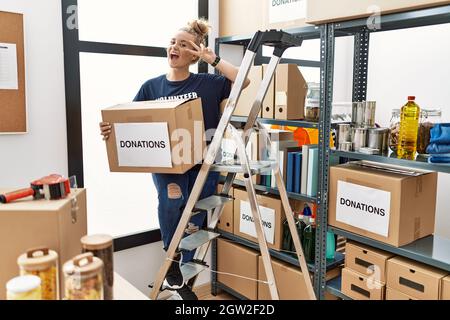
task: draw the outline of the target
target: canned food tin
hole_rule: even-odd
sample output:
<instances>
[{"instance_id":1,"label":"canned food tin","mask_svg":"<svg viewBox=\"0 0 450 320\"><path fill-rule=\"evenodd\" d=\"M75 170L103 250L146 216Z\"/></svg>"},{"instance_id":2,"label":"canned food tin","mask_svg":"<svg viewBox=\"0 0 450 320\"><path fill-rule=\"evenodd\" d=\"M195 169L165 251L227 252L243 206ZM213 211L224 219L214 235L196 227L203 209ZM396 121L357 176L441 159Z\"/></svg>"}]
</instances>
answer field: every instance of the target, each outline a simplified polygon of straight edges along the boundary
<instances>
[{"instance_id":1,"label":"canned food tin","mask_svg":"<svg viewBox=\"0 0 450 320\"><path fill-rule=\"evenodd\" d=\"M354 135L353 147L354 151L359 151L360 148L362 148L366 147L367 131L367 129L363 128L355 128L353 137Z\"/></svg>"}]
</instances>

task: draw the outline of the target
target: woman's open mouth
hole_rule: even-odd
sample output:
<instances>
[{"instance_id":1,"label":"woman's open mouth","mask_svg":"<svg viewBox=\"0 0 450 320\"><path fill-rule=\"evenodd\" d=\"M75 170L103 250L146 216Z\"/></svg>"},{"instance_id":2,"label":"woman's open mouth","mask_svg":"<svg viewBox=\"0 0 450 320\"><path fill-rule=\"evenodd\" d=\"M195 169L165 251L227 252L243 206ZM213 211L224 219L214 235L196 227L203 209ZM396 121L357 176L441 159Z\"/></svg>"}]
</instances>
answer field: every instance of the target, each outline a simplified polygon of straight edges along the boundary
<instances>
[{"instance_id":1,"label":"woman's open mouth","mask_svg":"<svg viewBox=\"0 0 450 320\"><path fill-rule=\"evenodd\" d=\"M177 54L172 53L171 52L170 57L171 60L175 60L179 58L179 55Z\"/></svg>"}]
</instances>

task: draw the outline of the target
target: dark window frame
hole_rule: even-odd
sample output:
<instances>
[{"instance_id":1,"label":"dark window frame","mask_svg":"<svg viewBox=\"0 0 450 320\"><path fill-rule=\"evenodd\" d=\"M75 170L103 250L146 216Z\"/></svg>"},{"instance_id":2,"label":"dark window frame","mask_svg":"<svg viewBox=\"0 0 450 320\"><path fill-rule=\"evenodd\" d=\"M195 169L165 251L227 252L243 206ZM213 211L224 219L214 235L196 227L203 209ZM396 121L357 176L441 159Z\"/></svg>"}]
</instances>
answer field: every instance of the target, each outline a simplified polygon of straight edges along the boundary
<instances>
[{"instance_id":1,"label":"dark window frame","mask_svg":"<svg viewBox=\"0 0 450 320\"><path fill-rule=\"evenodd\" d=\"M66 22L73 16L74 12L67 12L69 8L78 8L78 0L62 0L62 22L63 32L66 105L67 142L68 156L68 170L69 176L76 175L79 188L84 186L83 154L82 135L82 128L80 74L80 52L127 55L159 57L166 57L166 48L145 46L83 41L79 41L79 35L78 28L69 29ZM135 247L160 241L161 237L159 229L148 231L114 239L115 251L123 250ZM198 16L208 19L208 13L209 7L208 0L198 0ZM208 66L204 63L199 63L199 72L208 72Z\"/></svg>"}]
</instances>

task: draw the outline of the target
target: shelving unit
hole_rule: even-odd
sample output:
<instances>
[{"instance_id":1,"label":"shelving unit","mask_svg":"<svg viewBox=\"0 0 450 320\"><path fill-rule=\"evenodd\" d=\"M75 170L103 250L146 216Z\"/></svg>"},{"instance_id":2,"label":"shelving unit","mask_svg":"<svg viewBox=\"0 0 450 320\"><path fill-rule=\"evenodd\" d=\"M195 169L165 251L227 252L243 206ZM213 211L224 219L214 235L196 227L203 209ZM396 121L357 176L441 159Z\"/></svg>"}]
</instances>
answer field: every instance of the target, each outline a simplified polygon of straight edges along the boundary
<instances>
[{"instance_id":1,"label":"shelving unit","mask_svg":"<svg viewBox=\"0 0 450 320\"><path fill-rule=\"evenodd\" d=\"M306 40L311 39L320 39L320 61L311 61L287 59L282 59L280 63L295 63L301 66L320 67L320 119L318 123L313 123L302 121L288 121L269 119L260 119L262 123L295 126L309 128L317 128L319 132L319 188L317 197L313 198L293 193L288 194L290 198L312 202L318 204L316 239L316 260L314 266L309 264L309 269L314 271L314 288L318 298L323 299L326 291L346 300L351 299L341 293L341 277L326 282L326 272L330 267L326 260L326 232L331 231L338 235L436 267L450 271L450 240L444 239L437 236L430 236L416 241L406 246L398 248L346 231L332 227L328 225L328 199L330 158L366 160L370 161L445 173L450 173L450 166L428 164L425 158L419 158L413 161L398 159L392 156L368 155L356 152L348 152L332 150L329 145L332 123L331 119L333 95L334 60L335 42L336 37L347 36L354 36L353 101L366 101L370 34L374 32L380 32L446 23L450 23L450 5L426 9L421 9L407 12L384 15L380 17L381 30L368 30L366 18L327 24L316 27L309 27L286 29L285 31L302 37ZM245 46L249 43L251 35L220 38L216 40L216 52L219 52L221 44L227 44ZM250 247L254 244L224 233L224 237ZM277 190L258 185L256 189L273 194L278 194ZM267 59L259 52L255 60L255 64L267 63ZM213 289L226 287L217 282L217 276L212 275ZM216 248L214 244L213 249L213 269L216 265ZM245 117L233 117L234 122L245 122ZM298 265L298 263L284 256L287 262ZM271 252L275 257L283 259L283 257ZM235 185L244 185L236 180Z\"/></svg>"},{"instance_id":2,"label":"shelving unit","mask_svg":"<svg viewBox=\"0 0 450 320\"><path fill-rule=\"evenodd\" d=\"M299 200L304 201L310 203L314 203L318 202L316 197L312 197L305 195L296 193L288 192L288 197L291 199ZM270 194L279 196L279 192L278 189L271 188L261 185L255 185L255 189L259 191L266 192ZM243 181L239 180L234 180L234 185L242 187L245 187L245 183ZM225 177L221 176L219 179L220 182L225 182Z\"/></svg>"},{"instance_id":3,"label":"shelving unit","mask_svg":"<svg viewBox=\"0 0 450 320\"><path fill-rule=\"evenodd\" d=\"M222 238L227 239L231 241L245 246L251 248L255 250L259 250L259 245L256 243L248 240L227 232L219 230L218 232L220 233ZM294 256L282 251L278 251L273 249L268 249L272 257L296 266L299 266L298 260ZM344 261L344 256L342 253L336 252L335 260L331 261L327 261L327 270L330 270L341 265ZM315 272L315 263L308 263L308 268L310 272Z\"/></svg>"},{"instance_id":4,"label":"shelving unit","mask_svg":"<svg viewBox=\"0 0 450 320\"><path fill-rule=\"evenodd\" d=\"M366 101L370 34L374 32L379 32L446 23L450 23L450 5L380 16L381 30L368 30L367 25L367 19L360 19L326 25L328 37L327 45L330 53L329 60L332 68L334 64L334 57L335 37L344 36L355 36L353 78L353 101ZM429 236L402 247L398 248L350 232L329 226L321 229L321 234L328 230L346 238L372 246L435 267L450 271L450 240L441 238L437 236ZM328 175L329 165L329 159L334 156L346 159L366 160L370 161L445 173L450 173L450 166L430 164L423 158L418 157L415 161L398 159L393 156L368 155L356 152L333 151L327 143L325 149L324 179L319 180L322 193L327 192L329 187ZM331 132L331 103L325 92L321 105L321 113L325 115L322 132ZM321 288L320 296L323 296L324 289L341 298L346 298L340 291L340 279L334 279ZM320 205L319 216L319 221L328 221L328 198ZM327 93L333 90L333 72L326 73L325 88ZM321 280L325 279L326 265L322 259L319 267Z\"/></svg>"},{"instance_id":5,"label":"shelving unit","mask_svg":"<svg viewBox=\"0 0 450 320\"><path fill-rule=\"evenodd\" d=\"M341 292L341 286L342 280L341 276L338 277L333 279L327 282L326 290L330 293L344 300L354 300L352 299Z\"/></svg>"},{"instance_id":6,"label":"shelving unit","mask_svg":"<svg viewBox=\"0 0 450 320\"><path fill-rule=\"evenodd\" d=\"M326 73L330 71L330 66L325 62L329 61L330 53L326 48L327 34L327 26L321 26L319 27L309 26L299 28L285 29L284 31L301 37L305 40L320 39L320 61L293 59L281 59L280 63L291 63L306 67L315 67L320 68L321 78L321 89L325 88ZM322 242L326 239L326 228L320 228L320 220L317 225L316 238L316 259L315 263L308 266L310 271L314 272L314 288L316 293L319 297L321 286L325 287L325 280L321 281L320 271L321 259L324 258L325 269L329 270L342 264L344 256L340 253L336 253L336 260L330 263L325 260L325 250L322 255L320 249L326 245ZM329 134L323 135L323 127L324 119L318 122L312 122L297 120L289 120L267 119L260 118L257 120L262 123L286 126L290 126L306 128L313 128L319 130L319 150L324 150L325 147L323 141L330 138ZM220 52L220 45L223 44L244 46L244 50L253 35L245 35L241 36L224 37L216 39L215 48L216 52ZM317 197L310 197L306 195L292 193L288 193L289 198L317 204L319 209L322 202L322 195L326 194L319 191ZM228 233L221 232L223 237L251 248L258 249L256 244ZM297 266L299 265L297 259L287 254L271 250L271 255L276 258ZM237 297L231 290L217 281L217 276L212 273L212 292L215 293L218 287ZM262 50L259 51L255 59L255 65L260 65L268 62L268 58L262 55ZM217 246L214 241L212 249L212 267L215 271L217 262ZM257 185L256 189L263 192L267 192L274 195L279 195L278 190L259 185ZM324 171L322 165L324 156L324 152L319 152L319 181L321 180ZM246 117L232 116L232 122L246 122ZM238 186L245 186L241 181L235 180L234 184ZM324 236L317 236L317 235L321 229L325 230ZM331 98L329 102L331 105Z\"/></svg>"}]
</instances>

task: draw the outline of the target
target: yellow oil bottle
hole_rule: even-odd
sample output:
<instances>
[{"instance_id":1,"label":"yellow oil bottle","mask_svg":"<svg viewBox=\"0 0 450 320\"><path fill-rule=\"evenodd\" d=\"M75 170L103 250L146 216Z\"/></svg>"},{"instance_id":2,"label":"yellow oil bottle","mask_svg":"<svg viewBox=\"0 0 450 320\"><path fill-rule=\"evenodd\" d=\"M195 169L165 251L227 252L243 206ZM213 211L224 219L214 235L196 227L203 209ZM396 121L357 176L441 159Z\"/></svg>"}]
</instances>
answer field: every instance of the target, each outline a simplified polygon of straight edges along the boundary
<instances>
[{"instance_id":1,"label":"yellow oil bottle","mask_svg":"<svg viewBox=\"0 0 450 320\"><path fill-rule=\"evenodd\" d=\"M399 137L398 148L397 152L398 158L411 160L415 159L417 144L418 131L419 127L420 108L415 102L415 96L409 96L408 101L401 109L401 116Z\"/></svg>"}]
</instances>

